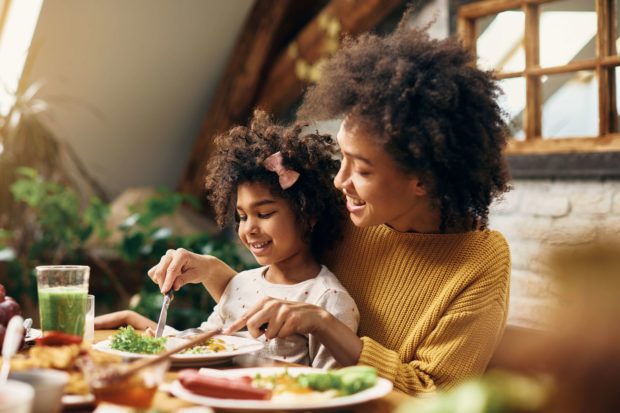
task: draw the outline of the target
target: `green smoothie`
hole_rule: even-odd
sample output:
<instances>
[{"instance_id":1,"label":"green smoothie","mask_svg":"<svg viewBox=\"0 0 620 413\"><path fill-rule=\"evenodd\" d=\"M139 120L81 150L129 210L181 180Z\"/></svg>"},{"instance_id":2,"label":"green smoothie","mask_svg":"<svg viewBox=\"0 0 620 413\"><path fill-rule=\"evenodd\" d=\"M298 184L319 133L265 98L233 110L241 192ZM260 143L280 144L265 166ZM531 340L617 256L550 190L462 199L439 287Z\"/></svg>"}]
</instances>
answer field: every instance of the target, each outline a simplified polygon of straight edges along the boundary
<instances>
[{"instance_id":1,"label":"green smoothie","mask_svg":"<svg viewBox=\"0 0 620 413\"><path fill-rule=\"evenodd\" d=\"M49 331L59 331L80 336L83 335L85 315L87 299L87 290L79 288L69 287L53 287L49 288L39 289L38 294L41 323L41 327L44 332Z\"/></svg>"}]
</instances>

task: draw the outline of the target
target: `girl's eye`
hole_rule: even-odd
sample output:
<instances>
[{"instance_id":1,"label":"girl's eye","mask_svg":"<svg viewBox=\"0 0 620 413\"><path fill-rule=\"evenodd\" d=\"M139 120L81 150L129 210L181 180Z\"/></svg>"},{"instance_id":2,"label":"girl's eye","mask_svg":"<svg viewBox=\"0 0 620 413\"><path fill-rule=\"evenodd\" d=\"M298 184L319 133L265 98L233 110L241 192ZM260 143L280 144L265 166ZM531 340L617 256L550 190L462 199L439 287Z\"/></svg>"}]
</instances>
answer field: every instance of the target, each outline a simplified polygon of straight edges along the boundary
<instances>
[{"instance_id":1,"label":"girl's eye","mask_svg":"<svg viewBox=\"0 0 620 413\"><path fill-rule=\"evenodd\" d=\"M370 172L366 171L356 171L357 174L361 176L366 176L370 175Z\"/></svg>"},{"instance_id":2,"label":"girl's eye","mask_svg":"<svg viewBox=\"0 0 620 413\"><path fill-rule=\"evenodd\" d=\"M258 213L257 215L260 219L264 219L268 218L274 214L275 212L274 210L273 212L265 213Z\"/></svg>"},{"instance_id":3,"label":"girl's eye","mask_svg":"<svg viewBox=\"0 0 620 413\"><path fill-rule=\"evenodd\" d=\"M238 222L242 221L246 221L247 220L247 216L239 214L236 214L235 217L236 217L236 221Z\"/></svg>"}]
</instances>

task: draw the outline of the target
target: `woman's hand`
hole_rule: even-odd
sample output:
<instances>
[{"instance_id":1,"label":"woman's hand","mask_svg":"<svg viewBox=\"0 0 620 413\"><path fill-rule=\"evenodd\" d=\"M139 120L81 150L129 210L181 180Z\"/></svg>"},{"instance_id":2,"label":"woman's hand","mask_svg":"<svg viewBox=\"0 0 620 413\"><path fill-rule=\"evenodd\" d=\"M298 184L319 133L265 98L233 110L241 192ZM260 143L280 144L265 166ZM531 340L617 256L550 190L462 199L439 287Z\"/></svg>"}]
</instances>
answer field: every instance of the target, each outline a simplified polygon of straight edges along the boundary
<instances>
[{"instance_id":1,"label":"woman's hand","mask_svg":"<svg viewBox=\"0 0 620 413\"><path fill-rule=\"evenodd\" d=\"M234 270L220 260L212 256L197 254L181 248L175 250L169 249L165 255L161 257L160 262L148 271L149 276L159 287L161 292L165 294L171 289L178 291L183 285L191 283L202 283L216 301L218 301L231 278L237 273Z\"/></svg>"},{"instance_id":2,"label":"woman's hand","mask_svg":"<svg viewBox=\"0 0 620 413\"><path fill-rule=\"evenodd\" d=\"M324 324L324 320L330 315L323 308L303 302L294 302L281 300L269 297L265 297L256 305L247 312L243 316L228 327L224 332L226 334L232 334L247 325L249 333L254 337L258 337L263 334L268 339L289 337L294 334L317 334ZM267 330L262 330L260 327L264 324L268 324Z\"/></svg>"},{"instance_id":3,"label":"woman's hand","mask_svg":"<svg viewBox=\"0 0 620 413\"><path fill-rule=\"evenodd\" d=\"M347 366L356 364L362 351L363 344L359 337L347 326L321 307L303 302L294 302L275 299L270 297L266 297L236 321L224 330L223 334L232 334L246 325L250 334L254 337L264 334L267 339L287 337L294 334L313 334L327 349L341 366ZM267 330L262 330L261 325L268 323Z\"/></svg>"}]
</instances>

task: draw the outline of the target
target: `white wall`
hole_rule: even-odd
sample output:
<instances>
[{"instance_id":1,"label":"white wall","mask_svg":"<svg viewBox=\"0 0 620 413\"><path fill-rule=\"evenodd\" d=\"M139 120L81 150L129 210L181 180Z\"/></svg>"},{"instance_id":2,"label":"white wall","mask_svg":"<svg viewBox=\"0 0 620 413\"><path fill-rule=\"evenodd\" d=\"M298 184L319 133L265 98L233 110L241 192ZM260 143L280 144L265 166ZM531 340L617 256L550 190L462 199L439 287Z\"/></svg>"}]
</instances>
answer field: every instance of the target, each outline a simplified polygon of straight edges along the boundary
<instances>
[{"instance_id":1,"label":"white wall","mask_svg":"<svg viewBox=\"0 0 620 413\"><path fill-rule=\"evenodd\" d=\"M175 188L188 158L191 147L200 130L202 121L240 29L252 4L252 0L45 0L33 41L33 50L28 61L29 71L25 76L26 82L45 81L46 85L40 95L52 104L50 125L59 137L68 141L86 164L91 175L95 176L112 197L128 187L147 185L164 185ZM97 119L89 110L90 105L102 114L102 119Z\"/></svg>"},{"instance_id":2,"label":"white wall","mask_svg":"<svg viewBox=\"0 0 620 413\"><path fill-rule=\"evenodd\" d=\"M490 218L490 227L502 232L509 242L512 256L512 276L509 315L508 324L539 328L546 328L546 315L561 299L558 295L557 287L545 269L544 256L549 246L574 245L593 241L597 236L620 233L620 181L561 181L539 180L514 180L514 190L506 194L505 199L494 205Z\"/></svg>"}]
</instances>

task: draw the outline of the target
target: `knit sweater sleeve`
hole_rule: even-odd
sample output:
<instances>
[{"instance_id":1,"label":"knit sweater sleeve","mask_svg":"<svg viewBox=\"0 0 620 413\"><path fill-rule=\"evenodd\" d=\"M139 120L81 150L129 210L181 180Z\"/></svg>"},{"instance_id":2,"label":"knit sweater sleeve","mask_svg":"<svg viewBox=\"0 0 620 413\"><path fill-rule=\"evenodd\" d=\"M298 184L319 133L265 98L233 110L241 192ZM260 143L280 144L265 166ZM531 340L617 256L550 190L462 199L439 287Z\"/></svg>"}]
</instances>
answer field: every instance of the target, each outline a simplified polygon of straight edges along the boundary
<instances>
[{"instance_id":1,"label":"knit sweater sleeve","mask_svg":"<svg viewBox=\"0 0 620 413\"><path fill-rule=\"evenodd\" d=\"M483 373L502 335L507 313L508 276L503 283L484 282L472 286L457 297L440 318L438 323L416 348L397 351L387 348L372 338L362 336L363 348L358 363L375 367L380 375L392 381L397 389L412 394L426 393L449 388L465 378ZM418 334L413 326L409 334ZM406 360L403 354L408 354Z\"/></svg>"}]
</instances>

